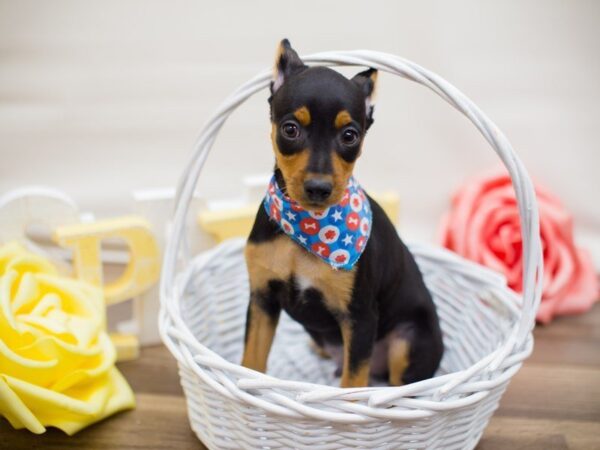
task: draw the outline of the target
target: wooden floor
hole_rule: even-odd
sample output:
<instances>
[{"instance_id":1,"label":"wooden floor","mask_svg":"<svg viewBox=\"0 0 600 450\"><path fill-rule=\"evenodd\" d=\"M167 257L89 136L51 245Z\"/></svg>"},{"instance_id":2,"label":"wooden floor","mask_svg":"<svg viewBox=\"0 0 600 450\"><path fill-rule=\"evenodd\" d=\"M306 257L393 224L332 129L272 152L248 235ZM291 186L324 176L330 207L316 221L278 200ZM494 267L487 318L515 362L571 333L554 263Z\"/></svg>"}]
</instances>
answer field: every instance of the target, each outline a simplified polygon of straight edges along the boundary
<instances>
[{"instance_id":1,"label":"wooden floor","mask_svg":"<svg viewBox=\"0 0 600 450\"><path fill-rule=\"evenodd\" d=\"M535 332L535 351L513 380L477 449L482 450L508 450L530 449L534 450L573 449L589 450L600 449L600 304L584 316L558 319L548 327L538 327ZM164 347L145 348L141 359L118 365L131 384L137 395L137 410L119 414L87 429L72 437L68 437L58 430L49 430L46 434L37 436L25 431L13 431L5 420L0 419L0 448L9 450L38 449L204 449L189 427L174 360Z\"/></svg>"}]
</instances>

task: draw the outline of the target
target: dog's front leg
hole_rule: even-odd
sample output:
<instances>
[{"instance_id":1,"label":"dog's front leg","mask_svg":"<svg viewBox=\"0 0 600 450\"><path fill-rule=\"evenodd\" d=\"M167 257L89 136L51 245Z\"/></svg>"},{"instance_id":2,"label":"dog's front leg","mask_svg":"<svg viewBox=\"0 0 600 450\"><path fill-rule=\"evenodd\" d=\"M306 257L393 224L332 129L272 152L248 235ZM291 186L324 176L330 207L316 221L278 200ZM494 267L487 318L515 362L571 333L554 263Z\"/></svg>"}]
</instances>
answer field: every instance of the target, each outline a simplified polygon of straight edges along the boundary
<instances>
[{"instance_id":1,"label":"dog's front leg","mask_svg":"<svg viewBox=\"0 0 600 450\"><path fill-rule=\"evenodd\" d=\"M341 387L363 387L368 386L370 370L370 360L376 335L377 323L376 319L368 315L356 318L346 317L339 322L343 340L344 356L341 383Z\"/></svg>"},{"instance_id":2,"label":"dog's front leg","mask_svg":"<svg viewBox=\"0 0 600 450\"><path fill-rule=\"evenodd\" d=\"M265 373L266 371L267 360L273 340L280 313L280 305L272 298L267 295L263 295L257 292L252 292L247 312L244 352L242 362L243 366Z\"/></svg>"}]
</instances>

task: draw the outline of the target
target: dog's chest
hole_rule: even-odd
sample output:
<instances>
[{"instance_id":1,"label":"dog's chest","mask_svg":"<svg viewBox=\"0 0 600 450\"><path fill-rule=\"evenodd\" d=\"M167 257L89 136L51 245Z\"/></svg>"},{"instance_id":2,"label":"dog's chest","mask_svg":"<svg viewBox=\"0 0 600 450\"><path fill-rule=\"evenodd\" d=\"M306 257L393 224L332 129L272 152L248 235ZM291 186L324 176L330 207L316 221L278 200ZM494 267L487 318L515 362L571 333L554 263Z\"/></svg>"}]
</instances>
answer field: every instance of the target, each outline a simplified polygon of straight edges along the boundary
<instances>
[{"instance_id":1,"label":"dog's chest","mask_svg":"<svg viewBox=\"0 0 600 450\"><path fill-rule=\"evenodd\" d=\"M319 258L313 255L301 247L286 236L280 236L270 241L259 243L249 243L246 248L246 258L249 272L251 288L260 290L268 287L270 280L281 281L291 288L287 290L287 305L282 306L299 308L303 306L310 310L311 304L320 301L331 312L346 312L351 299L355 275L355 269L349 271L333 268Z\"/></svg>"}]
</instances>

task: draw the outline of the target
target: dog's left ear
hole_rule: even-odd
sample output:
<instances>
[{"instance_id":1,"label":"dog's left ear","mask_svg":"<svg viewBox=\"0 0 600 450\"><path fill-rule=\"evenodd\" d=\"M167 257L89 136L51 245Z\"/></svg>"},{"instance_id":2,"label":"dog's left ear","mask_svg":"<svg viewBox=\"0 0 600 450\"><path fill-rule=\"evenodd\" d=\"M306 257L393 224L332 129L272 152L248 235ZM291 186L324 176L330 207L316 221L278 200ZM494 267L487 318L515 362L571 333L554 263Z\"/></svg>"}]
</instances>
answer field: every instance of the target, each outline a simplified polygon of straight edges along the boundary
<instances>
[{"instance_id":1,"label":"dog's left ear","mask_svg":"<svg viewBox=\"0 0 600 450\"><path fill-rule=\"evenodd\" d=\"M307 68L298 55L296 51L292 48L290 43L287 39L283 39L278 46L275 63L273 80L271 83L271 94L274 94L283 84L289 77Z\"/></svg>"},{"instance_id":2,"label":"dog's left ear","mask_svg":"<svg viewBox=\"0 0 600 450\"><path fill-rule=\"evenodd\" d=\"M367 130L373 122L373 116L375 92L377 80L378 72L376 69L371 68L359 73L352 78L352 81L358 85L365 96L366 114L366 126Z\"/></svg>"}]
</instances>

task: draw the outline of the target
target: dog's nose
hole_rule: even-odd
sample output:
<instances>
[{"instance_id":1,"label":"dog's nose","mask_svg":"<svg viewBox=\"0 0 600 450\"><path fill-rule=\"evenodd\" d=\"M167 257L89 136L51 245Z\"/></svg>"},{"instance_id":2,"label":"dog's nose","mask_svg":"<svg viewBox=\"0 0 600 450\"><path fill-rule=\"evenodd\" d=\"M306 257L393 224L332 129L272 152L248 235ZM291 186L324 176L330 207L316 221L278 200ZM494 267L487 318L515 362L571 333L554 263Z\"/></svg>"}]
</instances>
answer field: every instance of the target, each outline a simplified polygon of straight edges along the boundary
<instances>
[{"instance_id":1,"label":"dog's nose","mask_svg":"<svg viewBox=\"0 0 600 450\"><path fill-rule=\"evenodd\" d=\"M321 202L325 200L330 196L332 192L333 186L331 182L317 179L311 179L304 182L304 189L309 200L316 202Z\"/></svg>"}]
</instances>

